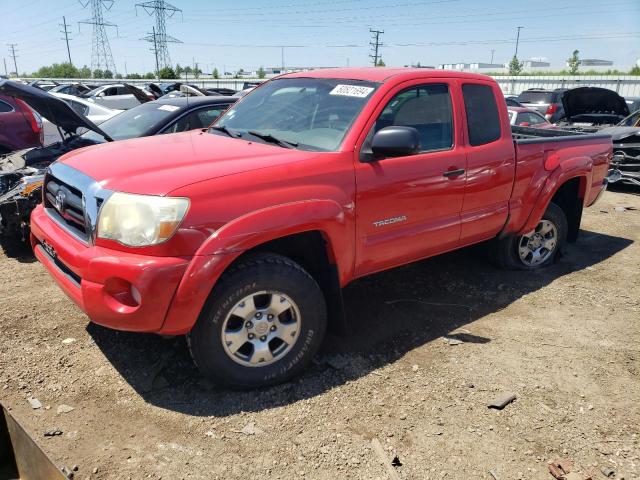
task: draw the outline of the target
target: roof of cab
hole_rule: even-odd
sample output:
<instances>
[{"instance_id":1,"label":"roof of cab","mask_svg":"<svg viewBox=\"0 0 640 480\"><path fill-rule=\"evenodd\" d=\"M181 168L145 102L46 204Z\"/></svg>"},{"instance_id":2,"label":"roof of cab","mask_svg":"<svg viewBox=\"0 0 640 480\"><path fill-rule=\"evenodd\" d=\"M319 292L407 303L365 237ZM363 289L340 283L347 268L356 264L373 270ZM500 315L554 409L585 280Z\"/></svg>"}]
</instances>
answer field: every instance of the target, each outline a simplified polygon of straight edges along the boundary
<instances>
[{"instance_id":1,"label":"roof of cab","mask_svg":"<svg viewBox=\"0 0 640 480\"><path fill-rule=\"evenodd\" d=\"M398 79L397 77L415 78L418 75L427 78L460 78L482 80L486 80L490 78L483 75L471 73L438 69L414 68L380 67L352 67L350 68L326 68L286 74L276 78L320 78L343 79L369 81L382 83L392 78Z\"/></svg>"}]
</instances>

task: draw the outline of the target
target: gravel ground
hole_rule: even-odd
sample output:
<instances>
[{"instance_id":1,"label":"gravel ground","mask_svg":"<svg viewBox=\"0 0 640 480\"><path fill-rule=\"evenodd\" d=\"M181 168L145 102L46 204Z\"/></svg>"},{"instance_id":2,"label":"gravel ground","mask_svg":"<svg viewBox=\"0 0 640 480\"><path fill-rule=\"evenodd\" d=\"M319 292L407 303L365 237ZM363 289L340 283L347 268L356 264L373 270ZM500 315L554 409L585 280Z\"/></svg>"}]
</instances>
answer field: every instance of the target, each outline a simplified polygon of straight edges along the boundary
<instances>
[{"instance_id":1,"label":"gravel ground","mask_svg":"<svg viewBox=\"0 0 640 480\"><path fill-rule=\"evenodd\" d=\"M0 398L59 466L79 466L75 478L108 479L142 478L245 479L390 479L551 479L546 462L569 458L584 479L593 470L593 479L605 478L600 468L612 468L616 479L640 479L640 383L638 379L640 332L640 197L631 190L606 193L600 203L585 212L581 238L556 265L536 273L501 272L488 264L482 245L359 280L347 288L344 295L353 332L345 338L330 337L310 371L294 382L265 390L240 393L221 390L197 376L182 338L165 339L150 335L120 333L92 325L30 256L7 246L0 259ZM513 393L518 398L501 411L487 408L488 402L501 393ZM43 432L57 427L64 434L46 438ZM381 443L385 457L376 454L371 441ZM27 398L36 397L43 406L33 410Z\"/></svg>"}]
</instances>

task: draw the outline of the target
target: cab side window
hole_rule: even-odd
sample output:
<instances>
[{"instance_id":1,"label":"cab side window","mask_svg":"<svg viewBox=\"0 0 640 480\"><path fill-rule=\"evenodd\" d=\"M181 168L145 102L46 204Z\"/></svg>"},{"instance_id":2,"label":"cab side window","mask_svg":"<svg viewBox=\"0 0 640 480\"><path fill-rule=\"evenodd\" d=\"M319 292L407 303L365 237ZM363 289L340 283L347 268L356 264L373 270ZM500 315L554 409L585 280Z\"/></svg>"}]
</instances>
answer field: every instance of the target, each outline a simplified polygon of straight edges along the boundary
<instances>
[{"instance_id":1,"label":"cab side window","mask_svg":"<svg viewBox=\"0 0 640 480\"><path fill-rule=\"evenodd\" d=\"M489 85L473 84L465 84L462 88L467 121L467 127L470 146L478 146L493 142L500 138L501 132L500 120L495 97L492 89Z\"/></svg>"},{"instance_id":2,"label":"cab side window","mask_svg":"<svg viewBox=\"0 0 640 480\"><path fill-rule=\"evenodd\" d=\"M3 101L0 100L0 113L6 113L11 112L13 111L13 107L7 103Z\"/></svg>"},{"instance_id":3,"label":"cab side window","mask_svg":"<svg viewBox=\"0 0 640 480\"><path fill-rule=\"evenodd\" d=\"M406 126L415 128L418 132L420 137L421 152L448 149L453 146L453 119L450 93L447 85L441 84L430 84L413 87L396 94L387 105L376 122L374 128L374 133L385 127L392 126Z\"/></svg>"}]
</instances>

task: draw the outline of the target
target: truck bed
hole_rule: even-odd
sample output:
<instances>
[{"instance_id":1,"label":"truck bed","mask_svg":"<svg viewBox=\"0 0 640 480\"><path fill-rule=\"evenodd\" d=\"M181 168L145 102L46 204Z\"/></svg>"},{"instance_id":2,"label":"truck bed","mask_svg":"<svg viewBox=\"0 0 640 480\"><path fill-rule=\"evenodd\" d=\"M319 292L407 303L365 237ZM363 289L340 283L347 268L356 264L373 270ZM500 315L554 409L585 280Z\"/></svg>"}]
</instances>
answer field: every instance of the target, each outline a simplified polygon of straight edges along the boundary
<instances>
[{"instance_id":1,"label":"truck bed","mask_svg":"<svg viewBox=\"0 0 640 480\"><path fill-rule=\"evenodd\" d=\"M511 126L512 138L516 144L529 144L536 143L559 142L588 140L599 139L611 139L610 135L604 134L551 129L545 129L517 126Z\"/></svg>"}]
</instances>

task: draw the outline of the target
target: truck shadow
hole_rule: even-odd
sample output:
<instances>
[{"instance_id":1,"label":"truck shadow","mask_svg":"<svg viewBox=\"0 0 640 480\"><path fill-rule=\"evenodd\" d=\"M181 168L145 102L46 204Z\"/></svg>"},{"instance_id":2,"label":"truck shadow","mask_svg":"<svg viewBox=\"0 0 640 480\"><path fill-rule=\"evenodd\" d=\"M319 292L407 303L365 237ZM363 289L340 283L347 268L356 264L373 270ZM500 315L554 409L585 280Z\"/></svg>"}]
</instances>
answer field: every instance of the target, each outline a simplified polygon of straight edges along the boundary
<instances>
[{"instance_id":1,"label":"truck shadow","mask_svg":"<svg viewBox=\"0 0 640 480\"><path fill-rule=\"evenodd\" d=\"M393 363L415 348L445 337L462 342L486 343L492 340L465 330L465 326L486 315L500 310L529 293L537 291L563 275L588 268L611 257L631 244L632 240L583 230L579 241L568 248L568 252L559 262L544 270L536 272L504 272L488 264L485 246L479 245L358 280L345 289L344 296L351 333L345 337L328 336L320 354L306 373L287 384L249 392L234 392L217 387L201 377L192 363L183 337L164 339L158 336L117 332L91 324L87 328L97 345L126 381L150 404L170 410L196 416L225 416L241 412L259 411L297 402L317 395Z\"/></svg>"}]
</instances>

